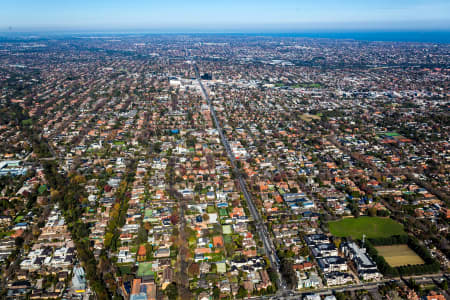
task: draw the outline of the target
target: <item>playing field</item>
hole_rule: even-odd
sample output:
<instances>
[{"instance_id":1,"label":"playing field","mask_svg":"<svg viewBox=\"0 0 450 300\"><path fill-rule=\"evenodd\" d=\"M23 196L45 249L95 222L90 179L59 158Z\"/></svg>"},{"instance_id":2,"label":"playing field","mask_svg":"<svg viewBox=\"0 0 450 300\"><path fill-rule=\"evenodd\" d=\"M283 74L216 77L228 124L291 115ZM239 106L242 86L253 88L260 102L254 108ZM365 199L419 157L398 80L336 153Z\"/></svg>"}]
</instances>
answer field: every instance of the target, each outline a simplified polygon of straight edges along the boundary
<instances>
[{"instance_id":1,"label":"playing field","mask_svg":"<svg viewBox=\"0 0 450 300\"><path fill-rule=\"evenodd\" d=\"M335 236L340 237L348 237L350 236L354 239L361 239L364 233L366 238L370 238L387 237L395 235L402 235L406 233L403 230L403 226L397 222L389 218L372 217L362 216L364 217L343 219L339 221L329 222L329 229L331 233Z\"/></svg>"},{"instance_id":2,"label":"playing field","mask_svg":"<svg viewBox=\"0 0 450 300\"><path fill-rule=\"evenodd\" d=\"M307 122L311 122L313 120L320 120L321 118L321 117L317 115L313 115L306 113L301 115L300 114L300 118L304 121Z\"/></svg>"},{"instance_id":3,"label":"playing field","mask_svg":"<svg viewBox=\"0 0 450 300\"><path fill-rule=\"evenodd\" d=\"M401 245L377 246L375 247L378 252L378 255L383 256L387 263L392 267L396 267L408 265L413 265L424 264L424 261L412 250L405 244L399 244Z\"/></svg>"}]
</instances>

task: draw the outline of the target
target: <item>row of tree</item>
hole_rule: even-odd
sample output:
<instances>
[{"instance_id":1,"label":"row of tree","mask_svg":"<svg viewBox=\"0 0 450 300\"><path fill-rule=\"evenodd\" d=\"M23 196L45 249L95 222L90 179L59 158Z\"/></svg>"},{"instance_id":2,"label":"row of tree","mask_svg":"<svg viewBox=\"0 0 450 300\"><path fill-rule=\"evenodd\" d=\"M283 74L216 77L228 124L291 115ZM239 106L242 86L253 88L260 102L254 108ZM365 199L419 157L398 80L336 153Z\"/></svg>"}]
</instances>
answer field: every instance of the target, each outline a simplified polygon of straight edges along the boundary
<instances>
[{"instance_id":1,"label":"row of tree","mask_svg":"<svg viewBox=\"0 0 450 300\"><path fill-rule=\"evenodd\" d=\"M105 240L104 245L106 250L116 251L118 244L118 240L120 233L120 228L125 224L126 218L126 213L128 209L129 191L130 184L134 181L136 163L132 162L131 166L129 166L127 175L123 181L120 184L117 190L116 197L116 201L110 214L110 220L109 220L105 236Z\"/></svg>"},{"instance_id":2,"label":"row of tree","mask_svg":"<svg viewBox=\"0 0 450 300\"><path fill-rule=\"evenodd\" d=\"M379 238L369 239L365 246L366 246L367 252L370 255L377 265L381 273L384 275L395 277L435 273L440 270L440 265L431 255L426 247L420 244L418 240L412 236L402 235L383 238ZM395 245L399 244L405 244L424 260L424 264L408 265L396 267L390 266L386 261L383 256L378 255L378 252L374 246Z\"/></svg>"},{"instance_id":3,"label":"row of tree","mask_svg":"<svg viewBox=\"0 0 450 300\"><path fill-rule=\"evenodd\" d=\"M78 175L74 174L70 176L66 176L58 172L57 164L53 161L44 161L44 171L47 180L52 189L51 198L53 202L58 203L67 223L77 250L79 260L84 268L86 273L86 277L92 289L96 294L98 299L110 299L105 285L97 270L97 262L90 248L88 236L89 230L86 224L80 221L82 216L83 210L81 204L81 200L85 197L84 193L84 189L77 180L69 180Z\"/></svg>"}]
</instances>

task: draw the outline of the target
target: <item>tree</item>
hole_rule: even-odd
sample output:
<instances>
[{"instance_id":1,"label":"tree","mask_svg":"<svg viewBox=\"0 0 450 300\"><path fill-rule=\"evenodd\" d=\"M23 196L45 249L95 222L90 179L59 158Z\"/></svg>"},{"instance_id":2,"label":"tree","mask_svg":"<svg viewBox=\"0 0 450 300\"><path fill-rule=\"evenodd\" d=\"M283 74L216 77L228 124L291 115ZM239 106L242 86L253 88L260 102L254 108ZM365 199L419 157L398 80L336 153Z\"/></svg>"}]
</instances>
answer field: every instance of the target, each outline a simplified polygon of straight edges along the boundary
<instances>
[{"instance_id":1,"label":"tree","mask_svg":"<svg viewBox=\"0 0 450 300\"><path fill-rule=\"evenodd\" d=\"M174 284L173 282L167 286L165 290L165 293L169 299L170 300L176 300L178 296L178 289L175 282Z\"/></svg>"},{"instance_id":2,"label":"tree","mask_svg":"<svg viewBox=\"0 0 450 300\"><path fill-rule=\"evenodd\" d=\"M370 207L368 210L368 215L371 217L375 217L377 214L377 208L373 206L374 207Z\"/></svg>"},{"instance_id":3,"label":"tree","mask_svg":"<svg viewBox=\"0 0 450 300\"><path fill-rule=\"evenodd\" d=\"M199 272L199 264L195 263L193 263L189 266L188 270L188 274L192 277L194 277L198 276Z\"/></svg>"},{"instance_id":4,"label":"tree","mask_svg":"<svg viewBox=\"0 0 450 300\"><path fill-rule=\"evenodd\" d=\"M215 299L219 299L220 297L220 289L216 286L214 286L213 291L213 298Z\"/></svg>"},{"instance_id":5,"label":"tree","mask_svg":"<svg viewBox=\"0 0 450 300\"><path fill-rule=\"evenodd\" d=\"M377 212L377 216L384 217L390 216L389 215L389 211L384 209L379 210Z\"/></svg>"},{"instance_id":6,"label":"tree","mask_svg":"<svg viewBox=\"0 0 450 300\"><path fill-rule=\"evenodd\" d=\"M305 246L301 248L299 252L299 256L300 255L304 257L306 257L310 255L310 251L308 247L306 246Z\"/></svg>"},{"instance_id":7,"label":"tree","mask_svg":"<svg viewBox=\"0 0 450 300\"><path fill-rule=\"evenodd\" d=\"M112 237L113 239L113 234L110 232L108 232L105 234L104 243L105 248L109 248L110 244L111 246Z\"/></svg>"},{"instance_id":8,"label":"tree","mask_svg":"<svg viewBox=\"0 0 450 300\"><path fill-rule=\"evenodd\" d=\"M137 239L137 244L141 244L146 242L147 241L148 235L147 230L143 227L145 226L140 226L138 230Z\"/></svg>"},{"instance_id":9,"label":"tree","mask_svg":"<svg viewBox=\"0 0 450 300\"><path fill-rule=\"evenodd\" d=\"M152 226L150 222L146 222L144 223L144 227L148 232L150 230Z\"/></svg>"},{"instance_id":10,"label":"tree","mask_svg":"<svg viewBox=\"0 0 450 300\"><path fill-rule=\"evenodd\" d=\"M20 236L15 239L15 243L16 247L20 248L20 246L21 248L24 242L24 239Z\"/></svg>"},{"instance_id":11,"label":"tree","mask_svg":"<svg viewBox=\"0 0 450 300\"><path fill-rule=\"evenodd\" d=\"M208 222L209 220L209 215L206 213L202 215L203 221Z\"/></svg>"},{"instance_id":12,"label":"tree","mask_svg":"<svg viewBox=\"0 0 450 300\"><path fill-rule=\"evenodd\" d=\"M111 167L106 169L106 173L110 176L113 174L113 170Z\"/></svg>"},{"instance_id":13,"label":"tree","mask_svg":"<svg viewBox=\"0 0 450 300\"><path fill-rule=\"evenodd\" d=\"M152 255L153 249L152 245L150 243L146 243L145 245L146 251L146 260L150 260Z\"/></svg>"},{"instance_id":14,"label":"tree","mask_svg":"<svg viewBox=\"0 0 450 300\"><path fill-rule=\"evenodd\" d=\"M248 294L247 290L242 286L240 286L238 290L237 296L242 299L246 298Z\"/></svg>"},{"instance_id":15,"label":"tree","mask_svg":"<svg viewBox=\"0 0 450 300\"><path fill-rule=\"evenodd\" d=\"M281 272L283 277L288 285L288 286L292 287L295 286L296 282L297 282L297 278L294 269L293 271L293 266L292 261L283 258L281 264Z\"/></svg>"},{"instance_id":16,"label":"tree","mask_svg":"<svg viewBox=\"0 0 450 300\"><path fill-rule=\"evenodd\" d=\"M444 280L441 284L441 288L446 291L448 291L448 284L447 280Z\"/></svg>"},{"instance_id":17,"label":"tree","mask_svg":"<svg viewBox=\"0 0 450 300\"><path fill-rule=\"evenodd\" d=\"M337 248L339 248L341 243L341 239L339 238L335 238L334 241L334 243Z\"/></svg>"},{"instance_id":18,"label":"tree","mask_svg":"<svg viewBox=\"0 0 450 300\"><path fill-rule=\"evenodd\" d=\"M79 184L86 183L86 178L82 175L75 175L71 180L72 184L73 183Z\"/></svg>"},{"instance_id":19,"label":"tree","mask_svg":"<svg viewBox=\"0 0 450 300\"><path fill-rule=\"evenodd\" d=\"M340 292L336 292L335 296L337 300L344 300L348 299L344 293Z\"/></svg>"},{"instance_id":20,"label":"tree","mask_svg":"<svg viewBox=\"0 0 450 300\"><path fill-rule=\"evenodd\" d=\"M55 189L51 189L50 196L51 200L55 202L59 201L61 197L61 193L59 191Z\"/></svg>"},{"instance_id":21,"label":"tree","mask_svg":"<svg viewBox=\"0 0 450 300\"><path fill-rule=\"evenodd\" d=\"M170 220L173 225L174 225L178 224L179 220L179 218L178 214L174 212L170 217Z\"/></svg>"}]
</instances>

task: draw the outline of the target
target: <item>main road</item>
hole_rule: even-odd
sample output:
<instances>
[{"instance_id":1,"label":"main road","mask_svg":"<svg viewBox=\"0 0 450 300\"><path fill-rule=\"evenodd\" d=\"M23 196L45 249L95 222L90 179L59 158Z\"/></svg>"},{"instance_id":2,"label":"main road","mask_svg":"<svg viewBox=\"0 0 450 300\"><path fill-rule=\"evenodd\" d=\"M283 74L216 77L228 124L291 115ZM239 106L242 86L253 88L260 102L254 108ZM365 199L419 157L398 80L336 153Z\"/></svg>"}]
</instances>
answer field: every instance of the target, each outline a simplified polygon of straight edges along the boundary
<instances>
[{"instance_id":1,"label":"main road","mask_svg":"<svg viewBox=\"0 0 450 300\"><path fill-rule=\"evenodd\" d=\"M323 296L330 295L337 293L362 290L377 291L380 286L391 282L398 285L405 285L408 280L412 279L419 284L429 284L434 283L434 284L442 282L449 274L443 274L439 274L417 275L413 276L399 277L372 282L366 282L358 284L351 284L342 286L326 287L316 289L300 291L290 290L280 291L273 295L251 297L248 299L257 300L294 300L301 299L305 296L311 294L315 294ZM443 291L445 295L448 292Z\"/></svg>"},{"instance_id":2,"label":"main road","mask_svg":"<svg viewBox=\"0 0 450 300\"><path fill-rule=\"evenodd\" d=\"M278 276L278 280L277 285L280 290L286 290L286 285L283 278L280 273L280 262L273 244L270 238L266 227L247 189L243 176L237 166L235 157L230 147L227 139L216 116L215 110L208 94L202 82L197 65L194 63L194 69L203 95L207 102L216 128L219 134L222 143L226 151L232 165L233 171L236 176L250 212L255 222L256 229L261 240L262 240L266 254L269 259L272 266L276 271Z\"/></svg>"}]
</instances>

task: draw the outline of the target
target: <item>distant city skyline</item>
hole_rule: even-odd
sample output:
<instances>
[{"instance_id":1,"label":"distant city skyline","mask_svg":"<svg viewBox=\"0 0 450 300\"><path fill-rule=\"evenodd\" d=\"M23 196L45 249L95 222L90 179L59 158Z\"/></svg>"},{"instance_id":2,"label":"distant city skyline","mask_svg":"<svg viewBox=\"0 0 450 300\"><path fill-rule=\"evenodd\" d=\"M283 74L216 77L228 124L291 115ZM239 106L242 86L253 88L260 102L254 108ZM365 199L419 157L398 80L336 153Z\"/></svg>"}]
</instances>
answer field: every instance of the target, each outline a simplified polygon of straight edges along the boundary
<instances>
[{"instance_id":1,"label":"distant city skyline","mask_svg":"<svg viewBox=\"0 0 450 300\"><path fill-rule=\"evenodd\" d=\"M15 0L3 4L0 13L0 31L79 30L145 30L159 32L283 32L325 30L331 31L360 30L450 30L450 2L443 0L404 0L354 1L344 0L340 1L324 0L306 1L284 0L275 1L255 0L203 1L205 0L187 1L173 0L169 2L136 0L127 1L111 0L69 0L65 1L45 0L36 1L28 0Z\"/></svg>"}]
</instances>

